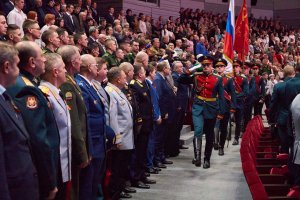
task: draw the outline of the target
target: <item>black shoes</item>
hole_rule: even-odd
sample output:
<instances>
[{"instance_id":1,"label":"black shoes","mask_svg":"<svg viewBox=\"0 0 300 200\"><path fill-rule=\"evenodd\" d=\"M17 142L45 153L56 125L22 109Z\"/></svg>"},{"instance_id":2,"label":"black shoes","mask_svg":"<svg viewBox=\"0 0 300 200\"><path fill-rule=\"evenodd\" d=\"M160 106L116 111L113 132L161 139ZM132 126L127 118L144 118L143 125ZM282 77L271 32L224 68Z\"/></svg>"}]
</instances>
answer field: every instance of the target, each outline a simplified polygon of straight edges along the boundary
<instances>
[{"instance_id":1,"label":"black shoes","mask_svg":"<svg viewBox=\"0 0 300 200\"><path fill-rule=\"evenodd\" d=\"M233 145L239 145L239 141L236 139L235 138L232 144Z\"/></svg>"},{"instance_id":2,"label":"black shoes","mask_svg":"<svg viewBox=\"0 0 300 200\"><path fill-rule=\"evenodd\" d=\"M153 169L159 172L160 170L161 172L161 169L157 167L153 167Z\"/></svg>"},{"instance_id":3,"label":"black shoes","mask_svg":"<svg viewBox=\"0 0 300 200\"><path fill-rule=\"evenodd\" d=\"M129 194L124 192L121 192L119 196L121 198L128 199L133 197Z\"/></svg>"},{"instance_id":4,"label":"black shoes","mask_svg":"<svg viewBox=\"0 0 300 200\"><path fill-rule=\"evenodd\" d=\"M204 159L203 168L206 169L210 168L210 161L206 159Z\"/></svg>"},{"instance_id":5,"label":"black shoes","mask_svg":"<svg viewBox=\"0 0 300 200\"><path fill-rule=\"evenodd\" d=\"M163 164L159 162L155 164L156 167L161 168L167 168L166 165Z\"/></svg>"},{"instance_id":6,"label":"black shoes","mask_svg":"<svg viewBox=\"0 0 300 200\"><path fill-rule=\"evenodd\" d=\"M128 187L125 187L123 191L126 193L136 193L136 190L132 188Z\"/></svg>"},{"instance_id":7,"label":"black shoes","mask_svg":"<svg viewBox=\"0 0 300 200\"><path fill-rule=\"evenodd\" d=\"M145 184L156 184L156 181L151 179L146 178L141 181Z\"/></svg>"},{"instance_id":8,"label":"black shoes","mask_svg":"<svg viewBox=\"0 0 300 200\"><path fill-rule=\"evenodd\" d=\"M150 173L146 172L144 172L144 174L146 177L150 177Z\"/></svg>"},{"instance_id":9,"label":"black shoes","mask_svg":"<svg viewBox=\"0 0 300 200\"><path fill-rule=\"evenodd\" d=\"M214 150L218 150L219 149L219 145L216 143L214 143L213 146Z\"/></svg>"},{"instance_id":10,"label":"black shoes","mask_svg":"<svg viewBox=\"0 0 300 200\"><path fill-rule=\"evenodd\" d=\"M159 171L155 169L152 167L150 168L148 168L147 171L148 173L153 174L159 174Z\"/></svg>"},{"instance_id":11,"label":"black shoes","mask_svg":"<svg viewBox=\"0 0 300 200\"><path fill-rule=\"evenodd\" d=\"M150 186L146 184L141 181L136 181L138 182L133 182L132 185L134 187L144 189L150 189Z\"/></svg>"},{"instance_id":12,"label":"black shoes","mask_svg":"<svg viewBox=\"0 0 300 200\"><path fill-rule=\"evenodd\" d=\"M218 154L219 156L223 156L224 154L224 148L219 147L219 151Z\"/></svg>"},{"instance_id":13,"label":"black shoes","mask_svg":"<svg viewBox=\"0 0 300 200\"><path fill-rule=\"evenodd\" d=\"M168 164L166 165L173 164L173 162L169 160L165 160L161 163L164 164Z\"/></svg>"},{"instance_id":14,"label":"black shoes","mask_svg":"<svg viewBox=\"0 0 300 200\"><path fill-rule=\"evenodd\" d=\"M180 149L189 149L189 147L183 146L183 145L178 148Z\"/></svg>"}]
</instances>

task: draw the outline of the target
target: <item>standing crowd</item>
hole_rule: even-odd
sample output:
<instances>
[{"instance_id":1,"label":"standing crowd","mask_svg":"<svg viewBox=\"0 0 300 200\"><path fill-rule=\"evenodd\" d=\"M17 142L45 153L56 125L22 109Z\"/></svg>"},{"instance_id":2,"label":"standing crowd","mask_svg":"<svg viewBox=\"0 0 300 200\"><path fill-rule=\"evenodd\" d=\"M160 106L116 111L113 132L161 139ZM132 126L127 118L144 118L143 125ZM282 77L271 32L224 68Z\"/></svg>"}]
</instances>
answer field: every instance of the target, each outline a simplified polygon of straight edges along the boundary
<instances>
[{"instance_id":1,"label":"standing crowd","mask_svg":"<svg viewBox=\"0 0 300 200\"><path fill-rule=\"evenodd\" d=\"M77 4L67 4L63 1L19 0L1 2L0 27L0 180L4 187L0 187L0 199L8 200L63 199L95 200L100 197L108 199L131 198L136 191L133 187L148 189L157 182L149 178L150 174L157 174L173 162L167 159L180 155L180 149L187 149L180 141L180 132L184 123L193 124L195 134L193 139L194 155L192 162L196 167L210 168L210 159L213 149L218 150L218 155L223 156L225 141L230 139L232 122L236 122L233 145L238 145L240 136L252 117L253 110L255 115L261 115L265 103L269 122L279 137L282 153L295 154L291 162L295 179L294 184L300 186L299 171L298 139L297 112L290 113L290 105L298 106L300 62L300 31L287 27L274 20L249 18L250 24L250 50L247 61L233 60L233 73L229 75L224 73L228 63L223 59L224 33L226 22L226 14L214 14L199 10L181 9L179 18L165 20L161 17L156 21L142 13L135 15L130 9L116 13L113 7L109 7L106 13L99 13L96 2L78 0ZM204 157L202 160L202 134L206 134Z\"/></svg>"}]
</instances>

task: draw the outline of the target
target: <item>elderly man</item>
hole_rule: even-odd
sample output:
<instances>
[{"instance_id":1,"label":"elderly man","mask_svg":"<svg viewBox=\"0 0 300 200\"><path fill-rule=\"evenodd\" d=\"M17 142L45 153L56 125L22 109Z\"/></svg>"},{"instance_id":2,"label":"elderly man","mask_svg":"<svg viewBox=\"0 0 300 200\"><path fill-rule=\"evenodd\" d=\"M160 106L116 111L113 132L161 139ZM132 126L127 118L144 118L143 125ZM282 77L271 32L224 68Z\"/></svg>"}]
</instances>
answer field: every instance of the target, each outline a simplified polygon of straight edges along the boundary
<instances>
[{"instance_id":1,"label":"elderly man","mask_svg":"<svg viewBox=\"0 0 300 200\"><path fill-rule=\"evenodd\" d=\"M134 148L133 123L133 115L132 108L130 104L122 90L127 82L125 73L120 68L114 67L109 70L108 75L108 80L109 82L105 89L109 94L113 105L110 111L110 119L111 123L110 124L115 133L118 134L116 144L117 142L117 148L112 151L111 181L110 185L111 193L113 199L119 196L121 198L129 198L132 196L122 191L125 189L125 181L128 180L129 174L128 170L131 157L131 153Z\"/></svg>"},{"instance_id":2,"label":"elderly man","mask_svg":"<svg viewBox=\"0 0 300 200\"><path fill-rule=\"evenodd\" d=\"M35 42L23 41L15 45L19 52L20 61L19 66L20 70L20 74L15 85L8 91L13 98L15 99L16 103L21 111L27 131L29 132L32 150L36 164L39 179L40 191L40 198L53 198L57 190L57 175L59 159L59 134L53 113L48 101L45 97L46 94L39 90L37 77L38 77L45 72L45 59L40 48ZM35 119L34 123L31 119Z\"/></svg>"},{"instance_id":3,"label":"elderly man","mask_svg":"<svg viewBox=\"0 0 300 200\"><path fill-rule=\"evenodd\" d=\"M17 50L12 46L1 42L0 47L0 121L1 126L0 133L0 172L1 186L0 193L1 199L6 200L14 199L35 200L39 200L38 181L36 174L36 169L33 163L33 159L31 153L31 148L28 142L30 140L29 135L25 127L17 107L12 102L10 97L5 89L15 83L19 73L19 68L17 67L19 60Z\"/></svg>"},{"instance_id":4,"label":"elderly man","mask_svg":"<svg viewBox=\"0 0 300 200\"><path fill-rule=\"evenodd\" d=\"M43 93L47 94L47 98L50 102L57 125L59 131L60 139L60 168L58 173L60 174L58 182L58 192L56 198L59 199L63 199L66 195L66 188L67 182L71 181L71 125L70 116L66 103L60 95L59 87L66 81L65 71L65 65L60 55L54 53L50 53L45 56L46 60L45 65L45 72L41 76L42 80L39 87Z\"/></svg>"},{"instance_id":5,"label":"elderly man","mask_svg":"<svg viewBox=\"0 0 300 200\"><path fill-rule=\"evenodd\" d=\"M105 43L106 39L106 35L104 34L100 34L99 37L98 41L99 45L99 52L100 50L99 56L103 57L102 56L106 53Z\"/></svg>"},{"instance_id":6,"label":"elderly man","mask_svg":"<svg viewBox=\"0 0 300 200\"><path fill-rule=\"evenodd\" d=\"M59 48L57 52L61 55L65 65L67 71L66 76L66 82L62 84L60 88L63 96L66 101L70 113L71 121L71 132L72 154L72 172L72 189L73 193L72 195L75 200L79 199L79 175L81 170L86 167L89 163L91 158L90 151L88 147L90 142L88 142L87 129L87 113L85 105L83 99L81 90L77 84L74 79L74 75L79 72L82 61L78 49L74 46L66 45Z\"/></svg>"},{"instance_id":7,"label":"elderly man","mask_svg":"<svg viewBox=\"0 0 300 200\"><path fill-rule=\"evenodd\" d=\"M83 97L87 110L87 114L88 136L91 141L89 148L91 152L92 159L90 164L80 172L80 183L79 198L80 200L91 199L96 199L98 192L98 185L101 184L101 179L103 178L105 166L106 146L106 136L105 134L107 129L105 120L105 116L104 107L102 103L101 99L97 93L96 89L93 87L92 80L97 77L98 71L96 60L94 57L88 54L86 54L81 56L82 63L80 67L80 73L74 78L82 91Z\"/></svg>"}]
</instances>

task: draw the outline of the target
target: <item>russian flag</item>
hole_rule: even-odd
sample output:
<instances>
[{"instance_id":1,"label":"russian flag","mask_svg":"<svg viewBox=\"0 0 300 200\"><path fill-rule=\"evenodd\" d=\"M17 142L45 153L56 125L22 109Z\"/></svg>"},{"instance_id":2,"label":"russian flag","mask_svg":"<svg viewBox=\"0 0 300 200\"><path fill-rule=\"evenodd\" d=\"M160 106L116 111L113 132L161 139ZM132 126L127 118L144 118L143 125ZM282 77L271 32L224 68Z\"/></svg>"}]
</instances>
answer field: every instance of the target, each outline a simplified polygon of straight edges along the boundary
<instances>
[{"instance_id":1,"label":"russian flag","mask_svg":"<svg viewBox=\"0 0 300 200\"><path fill-rule=\"evenodd\" d=\"M228 65L225 71L228 73L231 73L232 71L232 61L234 57L233 47L235 34L235 8L235 0L230 0L228 14L226 26L225 37L223 53L224 53L224 58L228 61Z\"/></svg>"}]
</instances>

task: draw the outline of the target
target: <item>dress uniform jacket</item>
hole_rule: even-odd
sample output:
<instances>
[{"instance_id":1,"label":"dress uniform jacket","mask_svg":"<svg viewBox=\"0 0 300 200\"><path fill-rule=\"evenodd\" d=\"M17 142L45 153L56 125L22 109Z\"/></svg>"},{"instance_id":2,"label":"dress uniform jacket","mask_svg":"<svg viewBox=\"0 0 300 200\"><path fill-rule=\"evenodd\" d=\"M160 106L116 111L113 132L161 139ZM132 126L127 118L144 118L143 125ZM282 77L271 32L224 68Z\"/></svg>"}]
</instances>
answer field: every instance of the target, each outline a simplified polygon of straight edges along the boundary
<instances>
[{"instance_id":1,"label":"dress uniform jacket","mask_svg":"<svg viewBox=\"0 0 300 200\"><path fill-rule=\"evenodd\" d=\"M125 95L127 98L127 99L132 107L133 115L133 121L134 133L135 139L139 132L142 125L142 120L139 109L139 106L135 96L134 97L133 92L131 88L130 89L128 84L126 84L122 91Z\"/></svg>"},{"instance_id":2,"label":"dress uniform jacket","mask_svg":"<svg viewBox=\"0 0 300 200\"><path fill-rule=\"evenodd\" d=\"M40 192L41 198L44 198L52 190L57 186L57 173L59 166L59 142L60 142L58 129L56 123L50 103L46 98L46 94L42 93L33 81L34 77L27 73L19 75L16 86L11 87L9 91L16 95L14 99L21 112L26 128L30 136L30 141L32 145L32 150L39 178Z\"/></svg>"},{"instance_id":3,"label":"dress uniform jacket","mask_svg":"<svg viewBox=\"0 0 300 200\"><path fill-rule=\"evenodd\" d=\"M33 160L31 153L30 141L29 134L26 129L21 117L19 111L17 107L14 108L10 105L4 100L4 96L0 93L0 180L1 184L0 189L0 200L39 200L38 179L36 169L34 165Z\"/></svg>"},{"instance_id":4,"label":"dress uniform jacket","mask_svg":"<svg viewBox=\"0 0 300 200\"><path fill-rule=\"evenodd\" d=\"M111 117L110 120L110 125L116 134L120 134L121 136L119 139L117 135L117 139L116 143L120 143L121 141L121 145L120 150L130 150L134 148L133 124L133 113L132 108L124 93L118 88L109 82L108 84L105 88L105 89L108 93L112 102L112 106L110 112Z\"/></svg>"},{"instance_id":5,"label":"dress uniform jacket","mask_svg":"<svg viewBox=\"0 0 300 200\"><path fill-rule=\"evenodd\" d=\"M285 126L287 125L287 121L289 114L289 106L287 103L286 98L287 100L286 91L287 91L286 86L287 82L292 78L285 78L284 82L277 83L274 87L273 94L271 99L270 110L270 118L269 122L271 123L275 123L279 125Z\"/></svg>"},{"instance_id":6,"label":"dress uniform jacket","mask_svg":"<svg viewBox=\"0 0 300 200\"><path fill-rule=\"evenodd\" d=\"M223 115L225 112L225 108L224 89L222 79L219 75L213 74L206 75L202 72L196 72L191 76L184 74L179 77L179 81L183 83L188 84L194 83L195 97L194 102L202 107L200 111L202 114L203 112L204 119L215 119L218 114Z\"/></svg>"},{"instance_id":7,"label":"dress uniform jacket","mask_svg":"<svg viewBox=\"0 0 300 200\"><path fill-rule=\"evenodd\" d=\"M67 106L65 102L62 98L59 93L59 89L55 87L55 86L48 82L42 81L39 87L43 92L43 93L47 94L47 98L49 101L51 105L51 107L53 111L59 132L60 138L60 160L62 179L63 183L71 180L71 123L69 111Z\"/></svg>"},{"instance_id":8,"label":"dress uniform jacket","mask_svg":"<svg viewBox=\"0 0 300 200\"><path fill-rule=\"evenodd\" d=\"M235 87L236 94L237 100L237 108L242 109L244 106L245 99L247 96L249 91L249 87L247 79L244 75L235 75L233 78L234 83Z\"/></svg>"},{"instance_id":9,"label":"dress uniform jacket","mask_svg":"<svg viewBox=\"0 0 300 200\"><path fill-rule=\"evenodd\" d=\"M236 99L235 89L234 85L233 80L230 76L224 74L222 77L223 85L224 85L224 89L225 107L225 112L229 112L231 108L232 109L236 109L237 104Z\"/></svg>"},{"instance_id":10,"label":"dress uniform jacket","mask_svg":"<svg viewBox=\"0 0 300 200\"><path fill-rule=\"evenodd\" d=\"M78 74L75 78L76 81L82 92L83 97L87 111L88 136L90 137L91 144L89 147L91 154L93 158L101 158L101 159L105 157L106 149L106 137L105 132L106 127L105 118L104 107L100 98L97 93L95 89L88 80L81 75Z\"/></svg>"},{"instance_id":11,"label":"dress uniform jacket","mask_svg":"<svg viewBox=\"0 0 300 200\"><path fill-rule=\"evenodd\" d=\"M265 95L265 87L266 85L264 80L261 76L257 75L258 76L254 76L255 80L256 88L255 96L255 100L257 100L264 99Z\"/></svg>"},{"instance_id":12,"label":"dress uniform jacket","mask_svg":"<svg viewBox=\"0 0 300 200\"><path fill-rule=\"evenodd\" d=\"M147 84L148 83L150 90L150 94L153 106L153 120L156 121L161 117L161 114L159 104L159 98L157 93L155 89L152 84L153 84L151 80L146 79Z\"/></svg>"},{"instance_id":13,"label":"dress uniform jacket","mask_svg":"<svg viewBox=\"0 0 300 200\"><path fill-rule=\"evenodd\" d=\"M73 78L73 77L67 74L66 77L67 81L60 87L62 93L66 101L70 113L71 123L71 129L72 151L72 163L78 166L82 163L87 161L90 154L88 145L90 145L88 138L87 129L87 119L86 108L83 99L81 90Z\"/></svg>"},{"instance_id":14,"label":"dress uniform jacket","mask_svg":"<svg viewBox=\"0 0 300 200\"><path fill-rule=\"evenodd\" d=\"M145 130L150 133L153 129L153 107L152 103L150 87L148 82L146 82L146 80L142 82L138 80L132 80L130 83L129 87L133 90L133 93L139 105L140 110L140 114L143 122L142 123L142 130Z\"/></svg>"},{"instance_id":15,"label":"dress uniform jacket","mask_svg":"<svg viewBox=\"0 0 300 200\"><path fill-rule=\"evenodd\" d=\"M246 97L245 101L245 105L249 105L252 106L253 102L254 104L256 89L256 84L255 77L251 76L247 76L248 85L249 89L248 95Z\"/></svg>"}]
</instances>

